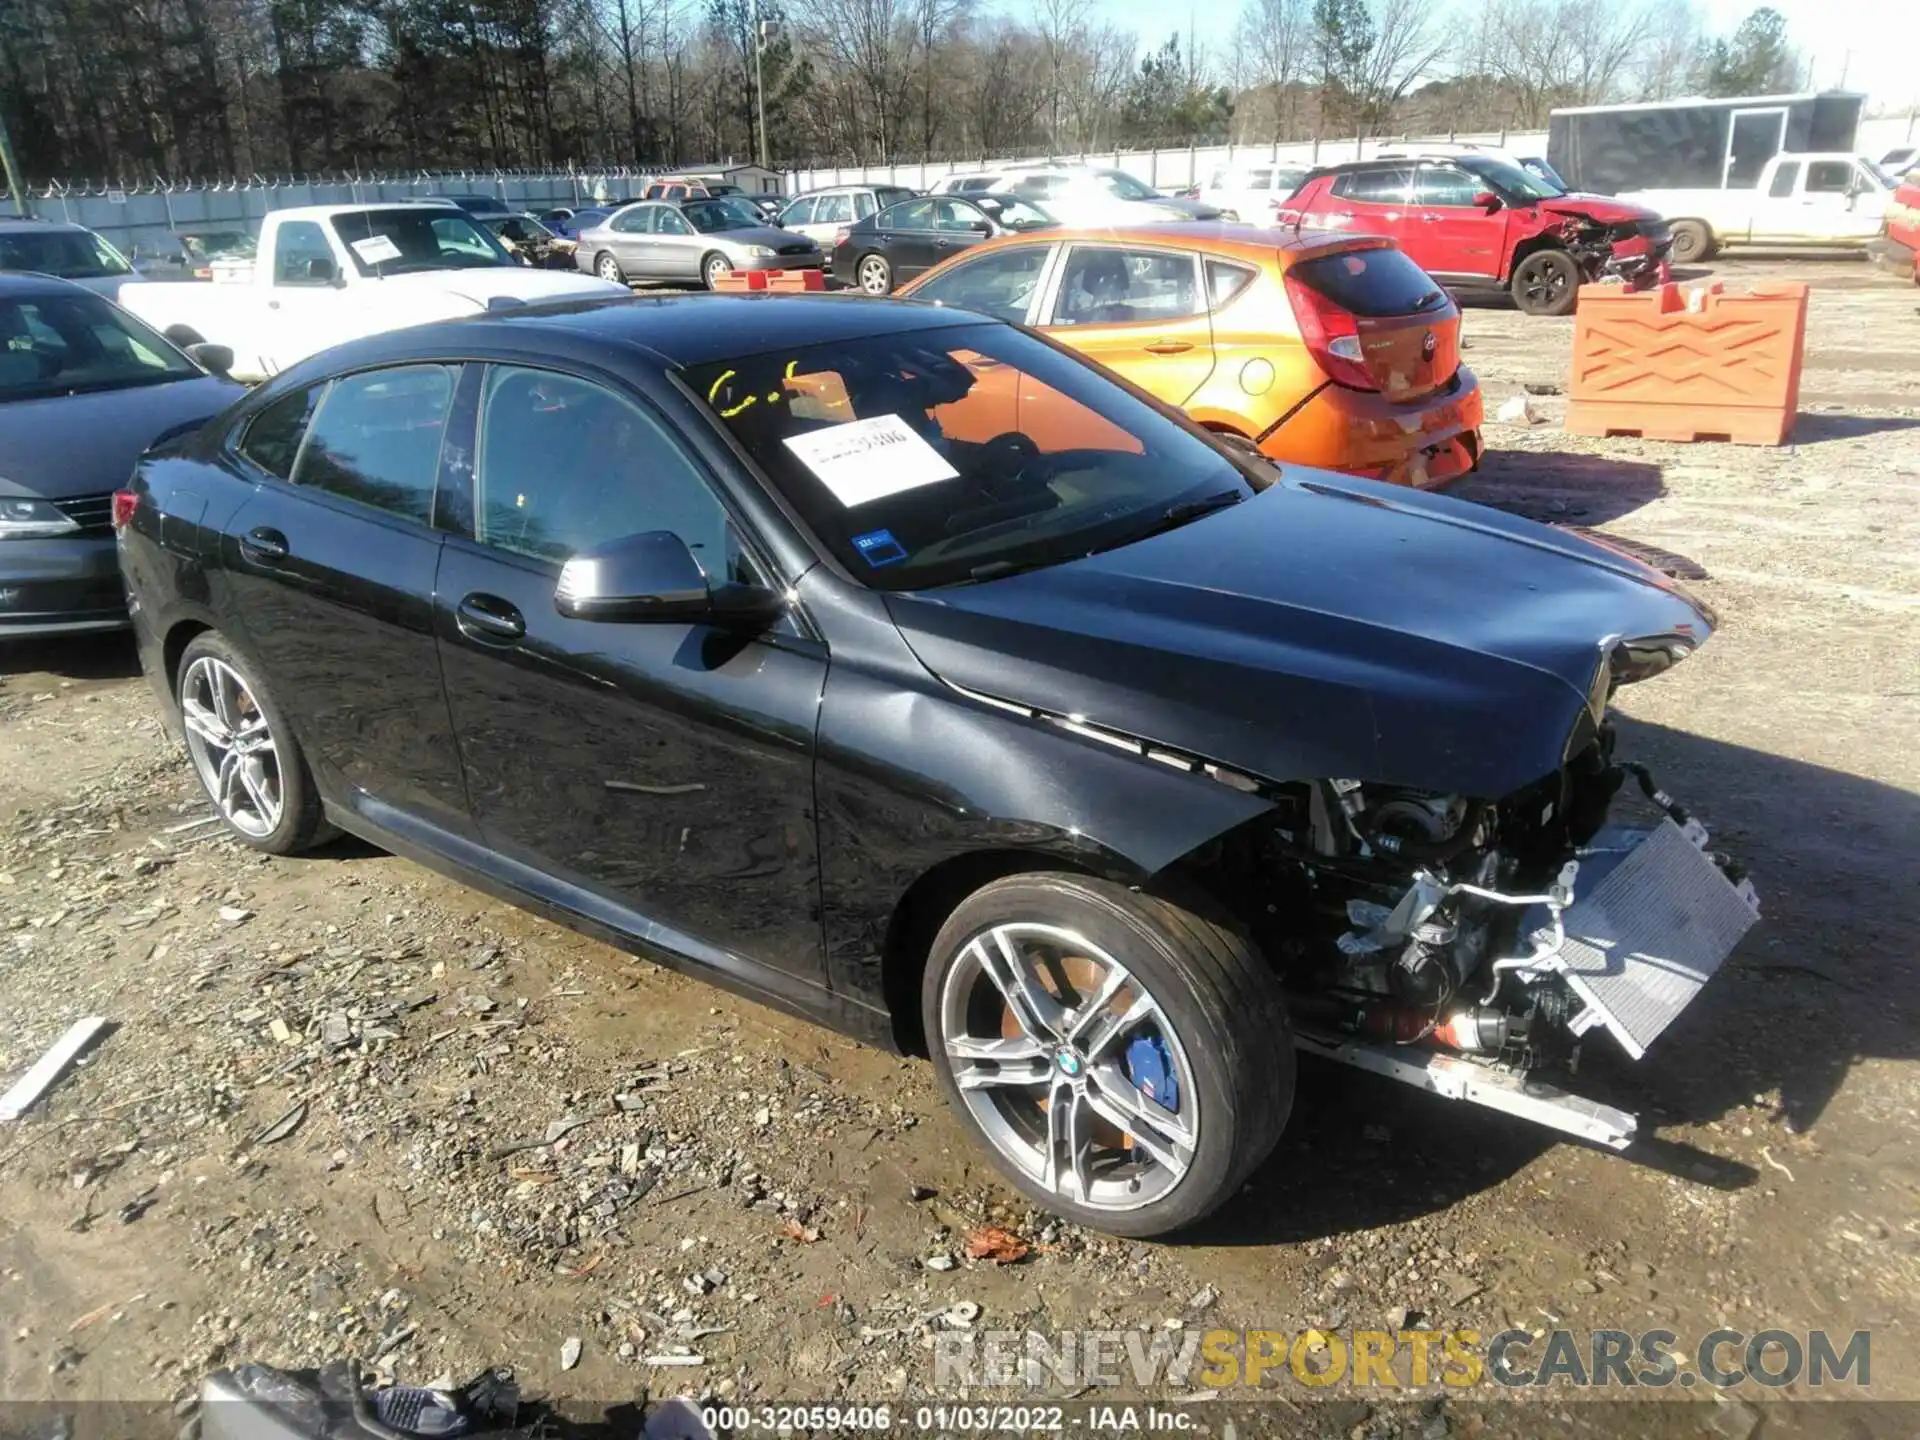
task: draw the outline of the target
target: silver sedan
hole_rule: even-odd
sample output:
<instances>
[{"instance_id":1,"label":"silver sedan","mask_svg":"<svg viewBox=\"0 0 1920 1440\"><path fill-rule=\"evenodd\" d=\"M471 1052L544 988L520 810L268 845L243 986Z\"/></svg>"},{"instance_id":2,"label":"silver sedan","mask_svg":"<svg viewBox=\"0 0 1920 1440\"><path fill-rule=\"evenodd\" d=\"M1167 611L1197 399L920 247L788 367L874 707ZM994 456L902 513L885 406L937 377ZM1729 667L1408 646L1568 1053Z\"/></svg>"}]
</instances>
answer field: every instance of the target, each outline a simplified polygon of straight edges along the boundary
<instances>
[{"instance_id":1,"label":"silver sedan","mask_svg":"<svg viewBox=\"0 0 1920 1440\"><path fill-rule=\"evenodd\" d=\"M815 242L767 223L754 206L737 196L686 200L641 202L622 208L579 235L575 258L578 268L617 283L697 283L713 289L722 277L735 270L823 269L826 258Z\"/></svg>"}]
</instances>

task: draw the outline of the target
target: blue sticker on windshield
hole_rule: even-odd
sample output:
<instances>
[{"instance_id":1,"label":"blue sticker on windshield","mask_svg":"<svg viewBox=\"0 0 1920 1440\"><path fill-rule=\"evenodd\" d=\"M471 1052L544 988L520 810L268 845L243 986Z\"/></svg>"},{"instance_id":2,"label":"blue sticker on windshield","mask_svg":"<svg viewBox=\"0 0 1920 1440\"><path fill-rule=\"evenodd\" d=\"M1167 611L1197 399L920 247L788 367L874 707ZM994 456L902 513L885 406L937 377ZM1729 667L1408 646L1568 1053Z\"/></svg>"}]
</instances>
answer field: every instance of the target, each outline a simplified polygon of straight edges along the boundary
<instances>
[{"instance_id":1,"label":"blue sticker on windshield","mask_svg":"<svg viewBox=\"0 0 1920 1440\"><path fill-rule=\"evenodd\" d=\"M881 529L853 537L852 543L869 565L876 568L908 559L908 552L892 534L890 530Z\"/></svg>"}]
</instances>

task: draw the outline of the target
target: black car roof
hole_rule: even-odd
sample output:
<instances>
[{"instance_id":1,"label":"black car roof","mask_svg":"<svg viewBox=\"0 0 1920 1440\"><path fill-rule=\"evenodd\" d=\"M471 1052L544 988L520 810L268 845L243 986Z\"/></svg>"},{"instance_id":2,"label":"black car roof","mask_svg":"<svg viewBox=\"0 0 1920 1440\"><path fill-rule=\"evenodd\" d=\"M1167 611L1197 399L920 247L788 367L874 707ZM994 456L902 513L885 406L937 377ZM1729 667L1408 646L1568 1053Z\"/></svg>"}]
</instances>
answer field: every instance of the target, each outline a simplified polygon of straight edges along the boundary
<instances>
[{"instance_id":1,"label":"black car roof","mask_svg":"<svg viewBox=\"0 0 1920 1440\"><path fill-rule=\"evenodd\" d=\"M545 331L563 351L607 343L650 353L671 366L695 366L713 361L891 333L993 323L976 315L906 301L883 301L856 294L715 294L693 293L577 300L498 308L472 317L370 337L330 351L320 374L377 363L430 349L458 351L460 344L439 344L439 338L459 332L467 344L521 348L539 344L534 334Z\"/></svg>"},{"instance_id":2,"label":"black car roof","mask_svg":"<svg viewBox=\"0 0 1920 1440\"><path fill-rule=\"evenodd\" d=\"M18 271L0 271L0 296L11 298L36 295L93 295L93 292L64 279L36 272Z\"/></svg>"}]
</instances>

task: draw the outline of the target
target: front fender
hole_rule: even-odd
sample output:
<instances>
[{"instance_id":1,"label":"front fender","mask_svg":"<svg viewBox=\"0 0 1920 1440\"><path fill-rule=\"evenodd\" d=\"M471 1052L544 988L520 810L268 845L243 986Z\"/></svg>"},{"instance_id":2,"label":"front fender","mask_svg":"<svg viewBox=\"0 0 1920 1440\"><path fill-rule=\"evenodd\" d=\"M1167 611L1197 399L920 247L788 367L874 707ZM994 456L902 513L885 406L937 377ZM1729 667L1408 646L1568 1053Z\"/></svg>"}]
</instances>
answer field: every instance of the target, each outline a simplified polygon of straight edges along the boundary
<instances>
[{"instance_id":1,"label":"front fender","mask_svg":"<svg viewBox=\"0 0 1920 1440\"><path fill-rule=\"evenodd\" d=\"M872 648L838 642L822 701L815 778L826 958L833 985L844 994L872 997L882 993L882 958L889 924L902 898L919 878L961 855L1016 852L1125 883L1141 883L1201 844L1271 808L1267 799L965 695L940 682L917 663L881 610L861 623Z\"/></svg>"}]
</instances>

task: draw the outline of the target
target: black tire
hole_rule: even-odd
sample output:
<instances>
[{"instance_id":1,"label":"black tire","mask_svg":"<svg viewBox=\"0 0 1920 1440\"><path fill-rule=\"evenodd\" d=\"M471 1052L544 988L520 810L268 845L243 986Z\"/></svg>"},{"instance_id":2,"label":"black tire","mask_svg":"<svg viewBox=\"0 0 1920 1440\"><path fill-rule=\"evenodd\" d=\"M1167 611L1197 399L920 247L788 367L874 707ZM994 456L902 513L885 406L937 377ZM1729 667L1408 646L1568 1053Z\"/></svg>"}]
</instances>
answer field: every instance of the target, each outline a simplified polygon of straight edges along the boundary
<instances>
[{"instance_id":1,"label":"black tire","mask_svg":"<svg viewBox=\"0 0 1920 1440\"><path fill-rule=\"evenodd\" d=\"M214 793L195 757L195 773L214 802L229 833L255 849L274 855L294 855L332 838L336 833L326 820L320 795L284 712L262 680L256 666L218 632L208 631L193 638L182 653L174 681L174 704L184 712L187 686L196 662L206 658L220 663L238 675L259 715L264 718L277 760L280 812L277 824L264 834L254 834L236 824Z\"/></svg>"},{"instance_id":2,"label":"black tire","mask_svg":"<svg viewBox=\"0 0 1920 1440\"><path fill-rule=\"evenodd\" d=\"M868 252L860 257L855 268L855 285L866 295L883 296L890 294L893 288L893 278L890 264L885 256L877 252Z\"/></svg>"},{"instance_id":3,"label":"black tire","mask_svg":"<svg viewBox=\"0 0 1920 1440\"><path fill-rule=\"evenodd\" d=\"M1563 316L1572 312L1576 305L1581 276L1578 263L1564 250L1550 248L1536 251L1524 258L1514 270L1510 287L1515 303L1526 314L1538 316Z\"/></svg>"},{"instance_id":4,"label":"black tire","mask_svg":"<svg viewBox=\"0 0 1920 1440\"><path fill-rule=\"evenodd\" d=\"M1711 230L1702 220L1684 219L1673 222L1669 228L1673 239L1668 257L1673 263L1684 264L1700 263L1710 260L1717 252L1717 245Z\"/></svg>"},{"instance_id":5,"label":"black tire","mask_svg":"<svg viewBox=\"0 0 1920 1440\"><path fill-rule=\"evenodd\" d=\"M627 278L616 256L609 252L601 252L595 258L595 273L601 278L615 284L628 284Z\"/></svg>"},{"instance_id":6,"label":"black tire","mask_svg":"<svg viewBox=\"0 0 1920 1440\"><path fill-rule=\"evenodd\" d=\"M717 290L719 280L732 272L733 266L724 254L717 252L711 252L701 258L700 273L704 287L710 291Z\"/></svg>"},{"instance_id":7,"label":"black tire","mask_svg":"<svg viewBox=\"0 0 1920 1440\"><path fill-rule=\"evenodd\" d=\"M1275 1147L1289 1115L1295 1087L1295 1056L1281 988L1272 972L1241 936L1169 901L1102 880L1060 872L1011 875L975 891L951 914L934 941L922 983L922 1018L938 1082L948 1104L1013 1185L1039 1206L1092 1228L1133 1238L1161 1235L1200 1220L1230 1198ZM1172 1025L1198 1100L1195 1140L1188 1168L1164 1194L1131 1210L1080 1204L1055 1192L1003 1154L968 1106L954 1077L943 1026L943 996L947 981L970 944L997 926L1024 923L1057 927L1119 959Z\"/></svg>"}]
</instances>

